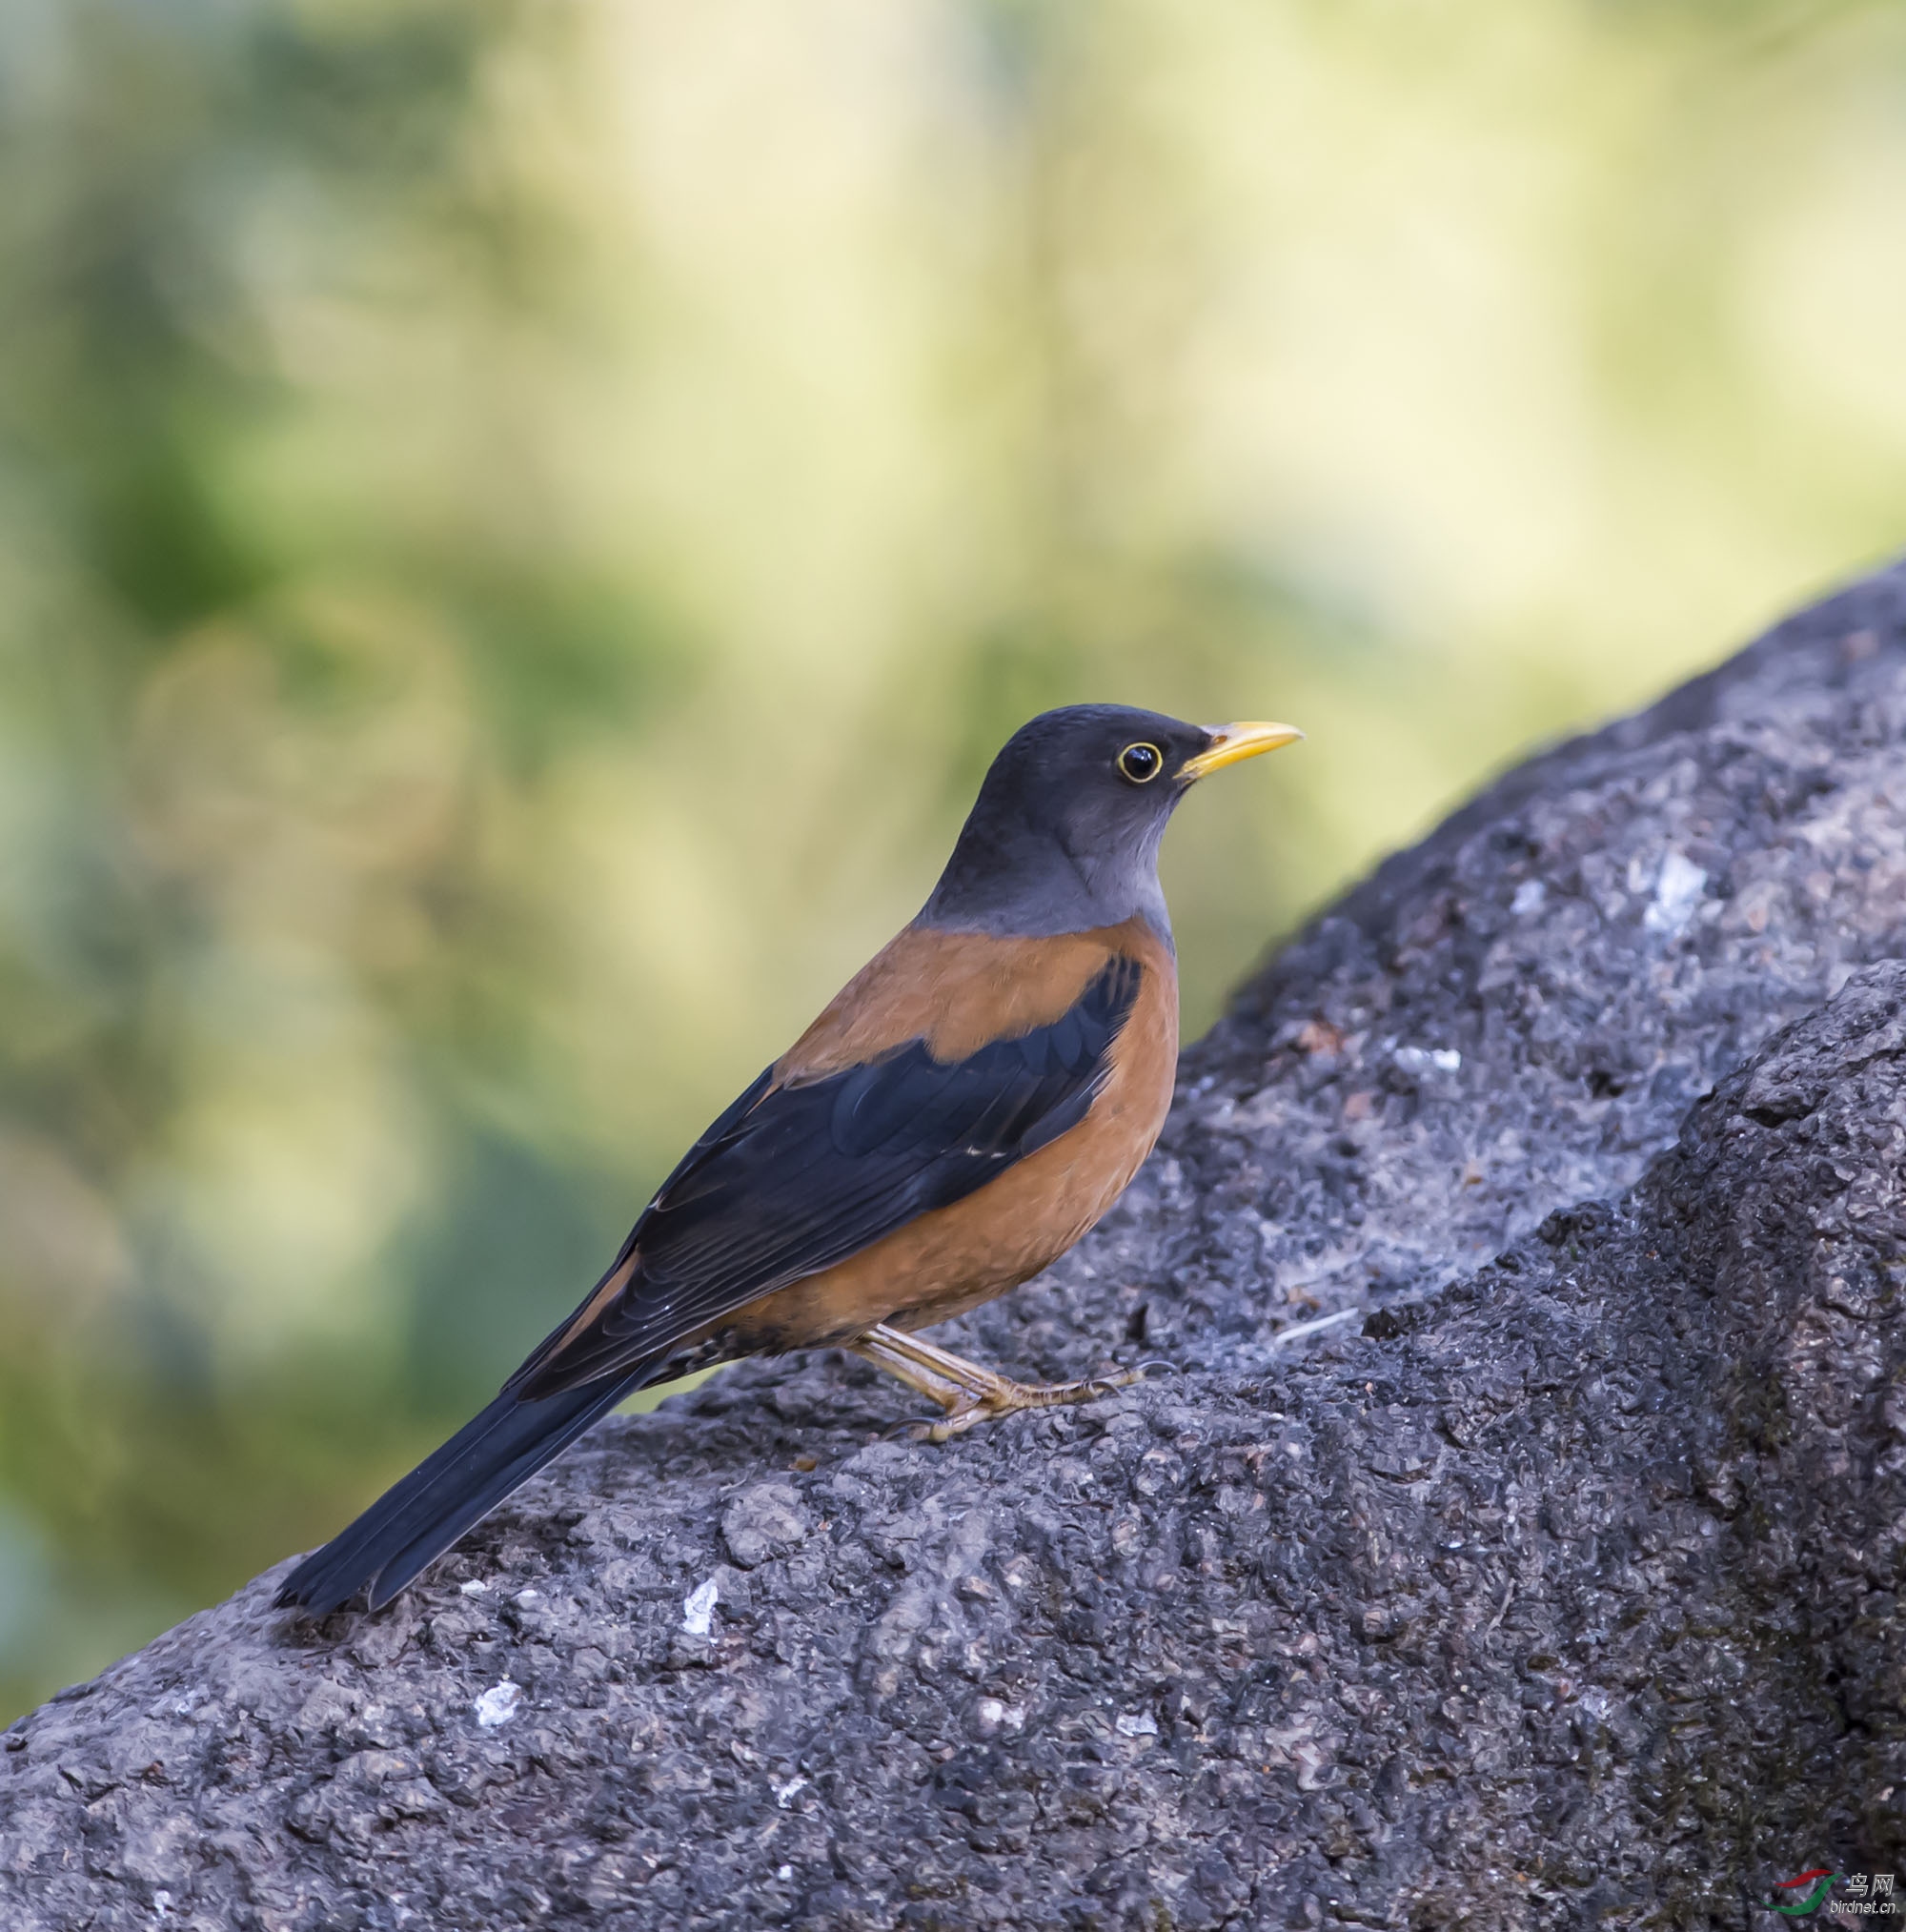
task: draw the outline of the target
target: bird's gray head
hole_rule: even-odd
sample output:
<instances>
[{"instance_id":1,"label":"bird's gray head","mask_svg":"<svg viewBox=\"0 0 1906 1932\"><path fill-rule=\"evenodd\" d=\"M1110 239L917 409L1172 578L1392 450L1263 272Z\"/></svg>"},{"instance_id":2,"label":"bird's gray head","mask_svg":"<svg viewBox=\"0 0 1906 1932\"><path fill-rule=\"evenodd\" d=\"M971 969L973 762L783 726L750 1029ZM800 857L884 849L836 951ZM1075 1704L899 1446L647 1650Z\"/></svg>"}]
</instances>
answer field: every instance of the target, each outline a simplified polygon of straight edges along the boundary
<instances>
[{"instance_id":1,"label":"bird's gray head","mask_svg":"<svg viewBox=\"0 0 1906 1932\"><path fill-rule=\"evenodd\" d=\"M1112 705L1081 705L1045 712L1020 728L994 759L944 871L916 924L927 927L1032 937L1109 926L1142 913L1168 939L1168 919L1156 870L1158 844L1173 809L1196 779L1304 736L1293 727L1263 722L1203 727L1149 711Z\"/></svg>"}]
</instances>

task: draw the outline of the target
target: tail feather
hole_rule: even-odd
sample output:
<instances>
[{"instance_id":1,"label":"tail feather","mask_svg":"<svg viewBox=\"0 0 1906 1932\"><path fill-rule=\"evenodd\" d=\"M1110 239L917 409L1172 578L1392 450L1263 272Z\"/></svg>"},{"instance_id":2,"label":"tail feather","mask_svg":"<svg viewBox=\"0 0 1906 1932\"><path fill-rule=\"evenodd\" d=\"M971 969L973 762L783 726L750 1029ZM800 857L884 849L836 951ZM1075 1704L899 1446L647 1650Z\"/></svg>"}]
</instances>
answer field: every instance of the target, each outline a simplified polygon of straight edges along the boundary
<instances>
[{"instance_id":1,"label":"tail feather","mask_svg":"<svg viewBox=\"0 0 1906 1932\"><path fill-rule=\"evenodd\" d=\"M372 1610L381 1607L525 1481L649 1377L639 1372L606 1383L598 1382L542 1400L525 1401L505 1393L321 1549L306 1558L283 1584L275 1599L277 1607L298 1606L319 1617L359 1601Z\"/></svg>"}]
</instances>

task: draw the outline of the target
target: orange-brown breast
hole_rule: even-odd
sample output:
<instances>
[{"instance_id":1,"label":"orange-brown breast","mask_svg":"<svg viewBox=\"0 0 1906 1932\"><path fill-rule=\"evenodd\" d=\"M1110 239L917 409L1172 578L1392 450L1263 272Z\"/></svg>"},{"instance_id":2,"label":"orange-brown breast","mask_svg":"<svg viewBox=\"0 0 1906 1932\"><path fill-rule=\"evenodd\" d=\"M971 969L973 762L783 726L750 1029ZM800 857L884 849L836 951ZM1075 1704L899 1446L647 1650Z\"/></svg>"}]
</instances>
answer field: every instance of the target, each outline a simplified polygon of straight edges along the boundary
<instances>
[{"instance_id":1,"label":"orange-brown breast","mask_svg":"<svg viewBox=\"0 0 1906 1932\"><path fill-rule=\"evenodd\" d=\"M1051 939L1018 940L907 929L865 967L778 1064L777 1075L789 1081L821 1077L918 1037L943 1062L961 1058L991 1041L1058 1021L1115 952L1138 959L1144 969L1133 1008L1111 1051L1111 1071L1085 1120L962 1201L924 1214L835 1267L758 1300L722 1323L743 1348L775 1351L844 1341L883 1321L913 1329L945 1320L1033 1276L1074 1244L1120 1196L1155 1143L1169 1107L1176 1069L1179 1006L1172 950L1141 917L1116 926Z\"/></svg>"}]
</instances>

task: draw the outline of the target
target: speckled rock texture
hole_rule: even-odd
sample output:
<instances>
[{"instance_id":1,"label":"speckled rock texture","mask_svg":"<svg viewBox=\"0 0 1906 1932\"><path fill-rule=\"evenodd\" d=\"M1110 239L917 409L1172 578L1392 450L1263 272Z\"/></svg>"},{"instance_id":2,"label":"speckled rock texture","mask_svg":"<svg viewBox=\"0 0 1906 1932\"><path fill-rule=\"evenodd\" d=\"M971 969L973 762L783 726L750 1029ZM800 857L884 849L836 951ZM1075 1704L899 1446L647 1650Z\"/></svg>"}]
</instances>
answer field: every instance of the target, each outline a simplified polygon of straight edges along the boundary
<instances>
[{"instance_id":1,"label":"speckled rock texture","mask_svg":"<svg viewBox=\"0 0 1906 1932\"><path fill-rule=\"evenodd\" d=\"M1753 1926L1779 1877L1906 1867L1906 1652L1898 1618L1906 1493L1906 567L1810 610L1657 707L1523 765L1288 944L1187 1059L1162 1150L1105 1226L1048 1276L945 1332L953 1343L1024 1373L1158 1357L1175 1370L1085 1409L1016 1418L937 1448L888 1437L906 1397L840 1356L742 1367L659 1411L599 1430L384 1614L308 1627L271 1610L267 1576L0 1737L0 1923L9 1928L727 1928Z\"/></svg>"}]
</instances>

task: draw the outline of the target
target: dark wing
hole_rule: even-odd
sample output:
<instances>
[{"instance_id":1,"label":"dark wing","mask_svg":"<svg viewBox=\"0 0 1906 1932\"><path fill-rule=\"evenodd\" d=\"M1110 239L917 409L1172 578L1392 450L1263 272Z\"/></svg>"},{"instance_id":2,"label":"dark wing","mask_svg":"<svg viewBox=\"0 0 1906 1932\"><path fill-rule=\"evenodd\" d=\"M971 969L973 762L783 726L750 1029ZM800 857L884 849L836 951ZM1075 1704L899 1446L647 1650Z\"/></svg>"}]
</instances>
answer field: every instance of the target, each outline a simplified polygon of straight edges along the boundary
<instances>
[{"instance_id":1,"label":"dark wing","mask_svg":"<svg viewBox=\"0 0 1906 1932\"><path fill-rule=\"evenodd\" d=\"M590 1300L625 1270L628 1279L587 1326L569 1336L576 1315L554 1332L506 1384L506 1392L537 1400L656 1358L702 1327L767 1293L834 1266L923 1213L957 1202L1082 1121L1111 1070L1111 1049L1137 998L1143 968L1138 960L1114 956L1061 1019L1016 1038L997 1040L959 1062L942 1063L918 1039L876 1061L804 1084L773 1087L766 1072L701 1137L659 1190Z\"/></svg>"}]
</instances>

